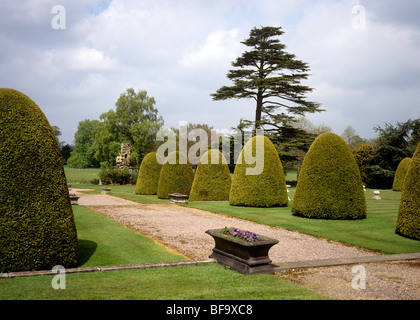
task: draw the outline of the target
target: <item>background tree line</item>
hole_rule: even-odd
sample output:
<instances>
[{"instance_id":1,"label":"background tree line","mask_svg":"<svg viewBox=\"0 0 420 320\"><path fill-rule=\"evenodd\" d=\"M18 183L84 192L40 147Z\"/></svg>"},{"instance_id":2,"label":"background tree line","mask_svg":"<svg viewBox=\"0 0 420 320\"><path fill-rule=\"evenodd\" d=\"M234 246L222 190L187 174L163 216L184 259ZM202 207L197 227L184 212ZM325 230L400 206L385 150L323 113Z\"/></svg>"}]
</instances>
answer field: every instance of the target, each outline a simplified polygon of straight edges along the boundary
<instances>
[{"instance_id":1,"label":"background tree line","mask_svg":"<svg viewBox=\"0 0 420 320\"><path fill-rule=\"evenodd\" d=\"M255 103L255 119L241 119L233 134L223 138L230 142L230 167L233 171L236 156L233 146L240 139L243 144L245 132L262 128L275 145L285 168L299 170L304 157L312 143L319 134L332 131L326 125L316 126L305 118L305 114L323 111L319 103L308 101L307 96L313 89L300 83L308 78L310 69L308 64L300 60L293 54L286 52L286 46L278 39L284 33L280 27L261 27L250 30L249 38L241 42L249 49L232 62L232 68L226 75L233 84L223 86L210 96L215 100L238 99L253 99ZM75 137L75 145L67 164L72 167L113 167L122 142L131 144L133 166L138 168L143 157L151 151L155 151L161 142L156 142L156 134L163 126L164 122L156 107L154 98L147 96L147 91L137 91L129 87L125 93L121 94L115 105L115 109L102 114L98 120L84 120L80 122ZM366 140L357 135L351 126L347 127L342 136L353 150L361 171L364 183L368 186L379 188L388 186L400 161L405 157L411 156L419 140L419 119L393 125L387 124L382 128L378 126L373 129L379 134L376 139ZM209 138L214 128L207 124L189 124L187 131L196 128L205 129ZM171 128L172 133L179 137L178 129ZM195 142L189 141L188 148Z\"/></svg>"}]
</instances>

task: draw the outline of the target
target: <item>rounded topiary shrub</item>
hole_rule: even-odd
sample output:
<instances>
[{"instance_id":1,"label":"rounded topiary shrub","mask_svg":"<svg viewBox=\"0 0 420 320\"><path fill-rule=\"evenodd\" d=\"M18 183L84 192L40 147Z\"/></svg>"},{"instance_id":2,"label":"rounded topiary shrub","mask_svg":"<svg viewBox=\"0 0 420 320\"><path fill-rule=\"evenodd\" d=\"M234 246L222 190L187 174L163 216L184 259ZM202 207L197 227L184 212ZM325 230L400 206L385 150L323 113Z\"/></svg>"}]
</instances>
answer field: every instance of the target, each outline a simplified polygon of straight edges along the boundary
<instances>
[{"instance_id":1,"label":"rounded topiary shrub","mask_svg":"<svg viewBox=\"0 0 420 320\"><path fill-rule=\"evenodd\" d=\"M365 196L359 170L355 160L349 147L345 141L339 136L333 133L323 133L313 143L307 153L303 162L293 200L292 211L294 215L311 218L334 219L361 219L366 218L367 213Z\"/></svg>"},{"instance_id":2,"label":"rounded topiary shrub","mask_svg":"<svg viewBox=\"0 0 420 320\"><path fill-rule=\"evenodd\" d=\"M252 138L244 147L239 156L235 167L234 174L229 197L229 203L232 205L242 206L261 207L286 206L288 202L286 183L282 165L277 152L273 144L268 137L259 135Z\"/></svg>"},{"instance_id":3,"label":"rounded topiary shrub","mask_svg":"<svg viewBox=\"0 0 420 320\"><path fill-rule=\"evenodd\" d=\"M229 200L229 195L231 184L231 180L229 168L226 159L220 151L215 149L206 152L201 158L196 170L189 198L192 201L225 201Z\"/></svg>"},{"instance_id":4,"label":"rounded topiary shrub","mask_svg":"<svg viewBox=\"0 0 420 320\"><path fill-rule=\"evenodd\" d=\"M402 190L407 173L412 160L411 158L404 158L399 164L396 171L394 178L392 189L394 191L402 191Z\"/></svg>"},{"instance_id":5,"label":"rounded topiary shrub","mask_svg":"<svg viewBox=\"0 0 420 320\"><path fill-rule=\"evenodd\" d=\"M155 152L151 152L144 157L140 166L135 190L135 194L152 195L158 194L157 193L158 184L163 161L161 156Z\"/></svg>"},{"instance_id":6,"label":"rounded topiary shrub","mask_svg":"<svg viewBox=\"0 0 420 320\"><path fill-rule=\"evenodd\" d=\"M401 195L401 197L398 218L397 217L396 233L406 237L420 240L420 143L417 147L412 159L407 175L405 179Z\"/></svg>"},{"instance_id":7,"label":"rounded topiary shrub","mask_svg":"<svg viewBox=\"0 0 420 320\"><path fill-rule=\"evenodd\" d=\"M21 92L11 89L1 88L0 93L0 272L24 271L29 270L50 269L57 264L66 267L76 266L79 255L78 239L63 166L56 138L48 121L38 106L29 98Z\"/></svg>"},{"instance_id":8,"label":"rounded topiary shrub","mask_svg":"<svg viewBox=\"0 0 420 320\"><path fill-rule=\"evenodd\" d=\"M158 198L169 199L169 194L174 193L180 193L185 195L189 195L193 181L194 175L191 164L183 153L178 151L172 151L167 157L161 169L158 185L157 194Z\"/></svg>"}]
</instances>

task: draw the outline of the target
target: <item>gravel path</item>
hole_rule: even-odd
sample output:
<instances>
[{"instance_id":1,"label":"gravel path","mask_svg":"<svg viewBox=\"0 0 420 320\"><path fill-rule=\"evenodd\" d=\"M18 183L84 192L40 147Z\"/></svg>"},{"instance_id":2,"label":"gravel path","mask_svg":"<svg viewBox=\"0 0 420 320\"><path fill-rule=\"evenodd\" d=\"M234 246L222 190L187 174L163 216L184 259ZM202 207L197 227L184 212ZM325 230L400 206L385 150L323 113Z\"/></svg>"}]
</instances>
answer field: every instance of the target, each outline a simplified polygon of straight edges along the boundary
<instances>
[{"instance_id":1,"label":"gravel path","mask_svg":"<svg viewBox=\"0 0 420 320\"><path fill-rule=\"evenodd\" d=\"M207 259L214 246L214 240L204 232L212 228L237 227L277 239L280 242L271 249L269 255L273 263L306 260L357 257L378 255L378 253L307 235L292 231L288 231L279 227L272 227L240 219L171 204L163 205L144 205L131 201L107 195L94 195L80 194L79 204L89 207L96 212L108 217L133 230L150 237L171 249L193 260ZM419 273L420 269L420 259L412 261L402 262L364 264L367 276L365 290L356 290L352 288L351 282L355 274L352 273L352 266L325 267L278 272L277 276L317 292L331 297L335 299L420 299L419 289L420 285Z\"/></svg>"},{"instance_id":2,"label":"gravel path","mask_svg":"<svg viewBox=\"0 0 420 320\"><path fill-rule=\"evenodd\" d=\"M163 205L145 205L115 197L104 195L82 195L78 203L87 206L99 213L112 219L129 228L137 231L142 234L150 237L193 260L207 259L211 253L214 246L214 239L204 232L209 229L228 227L236 227L279 240L279 243L270 249L270 259L275 263L304 260L354 257L365 256L377 254L367 250L361 249L283 229L279 227L272 227L240 219L171 204Z\"/></svg>"}]
</instances>

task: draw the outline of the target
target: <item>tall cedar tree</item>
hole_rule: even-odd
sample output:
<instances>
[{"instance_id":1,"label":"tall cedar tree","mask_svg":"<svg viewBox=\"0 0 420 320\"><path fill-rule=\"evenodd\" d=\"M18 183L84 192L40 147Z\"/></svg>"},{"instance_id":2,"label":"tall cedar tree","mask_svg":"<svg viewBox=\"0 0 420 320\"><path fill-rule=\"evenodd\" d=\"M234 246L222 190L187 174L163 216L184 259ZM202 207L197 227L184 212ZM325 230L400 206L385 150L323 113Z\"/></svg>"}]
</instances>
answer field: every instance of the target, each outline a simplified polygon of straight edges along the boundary
<instances>
[{"instance_id":1,"label":"tall cedar tree","mask_svg":"<svg viewBox=\"0 0 420 320\"><path fill-rule=\"evenodd\" d=\"M228 72L227 77L233 82L233 86L223 86L210 96L215 100L224 100L234 98L238 99L245 98L253 98L256 102L256 108L254 128L262 128L267 132L273 131L282 134L289 131L291 127L290 123L294 121L294 117L283 113L276 113L277 109L282 108L289 114L301 116L305 113L313 113L322 111L318 103L306 101L306 94L312 91L311 87L300 85L301 80L307 79L309 68L308 64L296 59L296 55L285 52L286 46L279 41L278 37L284 33L280 27L268 27L254 28L250 31L250 37L241 43L252 49L250 51L246 51L232 63L233 69Z\"/></svg>"}]
</instances>

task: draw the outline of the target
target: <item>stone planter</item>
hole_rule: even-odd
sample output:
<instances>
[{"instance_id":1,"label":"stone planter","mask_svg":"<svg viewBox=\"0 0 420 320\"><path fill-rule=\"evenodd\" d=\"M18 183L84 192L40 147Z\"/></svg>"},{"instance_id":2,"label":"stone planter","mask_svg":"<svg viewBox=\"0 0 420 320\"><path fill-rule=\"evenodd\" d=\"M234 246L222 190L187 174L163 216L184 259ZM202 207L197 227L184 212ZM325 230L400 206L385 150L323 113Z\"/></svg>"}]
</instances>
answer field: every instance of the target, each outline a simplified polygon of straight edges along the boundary
<instances>
[{"instance_id":1,"label":"stone planter","mask_svg":"<svg viewBox=\"0 0 420 320\"><path fill-rule=\"evenodd\" d=\"M101 194L109 194L111 190L111 188L106 186L104 187L102 187L102 191Z\"/></svg>"},{"instance_id":2,"label":"stone planter","mask_svg":"<svg viewBox=\"0 0 420 320\"><path fill-rule=\"evenodd\" d=\"M70 197L71 205L78 205L78 200L80 197L76 195L72 194L70 194L69 197Z\"/></svg>"},{"instance_id":3,"label":"stone planter","mask_svg":"<svg viewBox=\"0 0 420 320\"><path fill-rule=\"evenodd\" d=\"M187 198L188 200L188 195L184 195L179 193L172 193L174 194L169 194L171 204L172 203L179 204L186 203Z\"/></svg>"},{"instance_id":4,"label":"stone planter","mask_svg":"<svg viewBox=\"0 0 420 320\"><path fill-rule=\"evenodd\" d=\"M274 273L274 269L268 256L269 249L280 241L264 236L258 235L258 241L251 242L241 239L236 238L230 235L222 233L224 229L212 229L205 232L215 239L215 246L211 255L210 258L215 258L219 264L231 267L231 269L243 274L264 273ZM235 228L229 228L232 230Z\"/></svg>"},{"instance_id":5,"label":"stone planter","mask_svg":"<svg viewBox=\"0 0 420 320\"><path fill-rule=\"evenodd\" d=\"M372 200L381 200L381 199L380 195L379 197L380 191L376 190L372 193L374 193L374 197L373 195Z\"/></svg>"}]
</instances>

